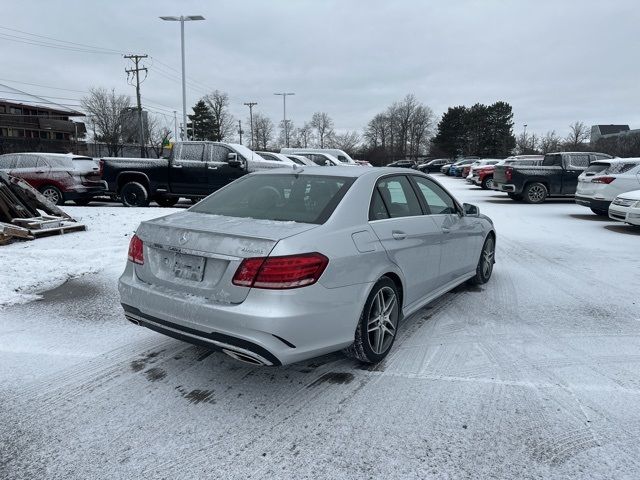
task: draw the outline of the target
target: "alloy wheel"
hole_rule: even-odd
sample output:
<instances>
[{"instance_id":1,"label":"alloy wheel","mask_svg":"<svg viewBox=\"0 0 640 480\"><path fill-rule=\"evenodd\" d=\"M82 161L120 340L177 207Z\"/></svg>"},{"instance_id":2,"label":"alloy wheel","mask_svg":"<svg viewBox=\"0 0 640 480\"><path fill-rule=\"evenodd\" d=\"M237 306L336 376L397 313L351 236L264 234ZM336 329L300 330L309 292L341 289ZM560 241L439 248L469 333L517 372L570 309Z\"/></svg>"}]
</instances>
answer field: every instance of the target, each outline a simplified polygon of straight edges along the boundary
<instances>
[{"instance_id":1,"label":"alloy wheel","mask_svg":"<svg viewBox=\"0 0 640 480\"><path fill-rule=\"evenodd\" d=\"M482 263L481 267L484 278L488 278L491 274L493 268L495 252L495 244L493 238L489 237L485 243L482 254Z\"/></svg>"},{"instance_id":2,"label":"alloy wheel","mask_svg":"<svg viewBox=\"0 0 640 480\"><path fill-rule=\"evenodd\" d=\"M389 347L395 337L397 325L397 298L393 289L389 287L385 286L378 291L371 305L368 317L367 328L367 334L370 346L374 353L379 355L384 353Z\"/></svg>"},{"instance_id":3,"label":"alloy wheel","mask_svg":"<svg viewBox=\"0 0 640 480\"><path fill-rule=\"evenodd\" d=\"M544 199L546 195L545 189L541 186L537 185L533 185L529 190L528 195L530 200L534 202L538 202L544 200Z\"/></svg>"},{"instance_id":4,"label":"alloy wheel","mask_svg":"<svg viewBox=\"0 0 640 480\"><path fill-rule=\"evenodd\" d=\"M485 184L488 189L492 189L493 185L493 179L491 178L487 180L486 180Z\"/></svg>"},{"instance_id":5,"label":"alloy wheel","mask_svg":"<svg viewBox=\"0 0 640 480\"><path fill-rule=\"evenodd\" d=\"M49 200L51 202L55 204L59 204L60 198L59 194L56 189L52 188L47 188L42 191L43 196Z\"/></svg>"}]
</instances>

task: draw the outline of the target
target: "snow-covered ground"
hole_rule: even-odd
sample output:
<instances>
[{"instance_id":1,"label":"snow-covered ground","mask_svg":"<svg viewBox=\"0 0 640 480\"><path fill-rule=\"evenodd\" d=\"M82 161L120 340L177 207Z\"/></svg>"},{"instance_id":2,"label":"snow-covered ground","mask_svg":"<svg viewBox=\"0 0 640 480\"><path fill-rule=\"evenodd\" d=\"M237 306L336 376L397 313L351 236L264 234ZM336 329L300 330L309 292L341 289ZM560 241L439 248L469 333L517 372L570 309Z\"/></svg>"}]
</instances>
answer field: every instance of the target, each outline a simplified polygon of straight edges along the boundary
<instances>
[{"instance_id":1,"label":"snow-covered ground","mask_svg":"<svg viewBox=\"0 0 640 480\"><path fill-rule=\"evenodd\" d=\"M639 230L598 217L568 200L553 200L541 205L527 205L437 175L461 200L475 204L494 219L498 232L497 263L491 283L479 288L459 287L405 321L391 356L376 368L366 368L337 354L282 368L252 367L126 323L119 309L116 281L125 259L128 237L139 220L170 212L165 209L67 208L89 225L90 231L0 248L0 300L5 303L26 302L41 289L84 273L32 302L0 309L0 478L243 478L556 478L571 479L640 478L640 279ZM20 262L30 274L5 270L8 261Z\"/></svg>"}]
</instances>

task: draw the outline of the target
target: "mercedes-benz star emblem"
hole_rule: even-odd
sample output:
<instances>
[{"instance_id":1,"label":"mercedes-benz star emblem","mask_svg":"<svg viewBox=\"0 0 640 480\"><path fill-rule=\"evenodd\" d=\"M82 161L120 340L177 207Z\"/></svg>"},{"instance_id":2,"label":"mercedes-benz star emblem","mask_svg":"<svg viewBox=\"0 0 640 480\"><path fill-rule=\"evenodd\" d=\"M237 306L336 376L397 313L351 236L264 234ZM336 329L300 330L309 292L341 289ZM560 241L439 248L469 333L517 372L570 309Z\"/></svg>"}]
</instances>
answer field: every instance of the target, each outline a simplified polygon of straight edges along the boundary
<instances>
[{"instance_id":1,"label":"mercedes-benz star emblem","mask_svg":"<svg viewBox=\"0 0 640 480\"><path fill-rule=\"evenodd\" d=\"M189 232L185 231L180 235L180 236L178 241L180 245L182 245L186 244L189 239Z\"/></svg>"}]
</instances>

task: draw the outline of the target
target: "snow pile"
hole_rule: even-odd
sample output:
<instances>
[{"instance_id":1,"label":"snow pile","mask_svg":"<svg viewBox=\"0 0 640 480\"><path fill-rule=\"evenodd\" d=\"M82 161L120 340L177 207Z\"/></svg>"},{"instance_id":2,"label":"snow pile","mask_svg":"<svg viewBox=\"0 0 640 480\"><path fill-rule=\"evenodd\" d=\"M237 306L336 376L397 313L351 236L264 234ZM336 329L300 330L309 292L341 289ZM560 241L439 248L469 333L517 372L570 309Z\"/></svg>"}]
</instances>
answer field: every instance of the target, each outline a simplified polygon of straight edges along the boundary
<instances>
[{"instance_id":1,"label":"snow pile","mask_svg":"<svg viewBox=\"0 0 640 480\"><path fill-rule=\"evenodd\" d=\"M131 235L141 221L172 213L180 209L93 207L64 207L64 210L87 226L87 231L42 238L34 241L14 243L0 248L0 307L13 304L24 303L41 298L38 293L57 287L71 278L108 269L123 270L126 259L128 245Z\"/></svg>"}]
</instances>

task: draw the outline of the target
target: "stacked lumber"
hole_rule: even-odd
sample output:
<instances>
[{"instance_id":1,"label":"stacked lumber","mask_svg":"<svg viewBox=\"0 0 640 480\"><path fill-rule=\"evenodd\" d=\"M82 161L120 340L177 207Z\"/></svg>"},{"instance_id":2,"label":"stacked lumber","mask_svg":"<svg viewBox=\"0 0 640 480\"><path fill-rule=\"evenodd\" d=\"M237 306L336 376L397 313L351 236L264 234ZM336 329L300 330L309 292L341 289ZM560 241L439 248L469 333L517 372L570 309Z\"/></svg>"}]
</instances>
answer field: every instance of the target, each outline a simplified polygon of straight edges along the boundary
<instances>
[{"instance_id":1,"label":"stacked lumber","mask_svg":"<svg viewBox=\"0 0 640 480\"><path fill-rule=\"evenodd\" d=\"M44 236L62 234L77 231L86 230L86 226L79 223L54 204L23 180L0 171L0 245L8 243L14 239L32 240Z\"/></svg>"}]
</instances>

